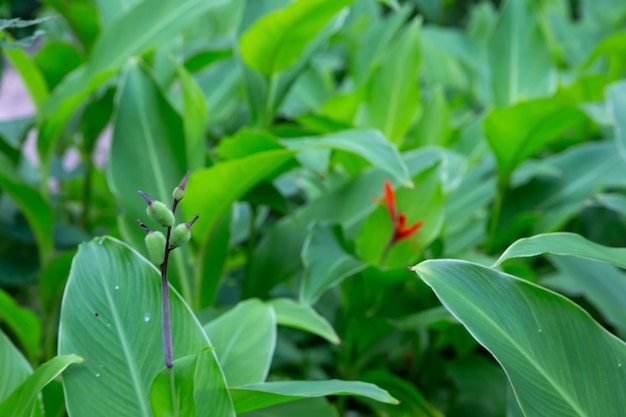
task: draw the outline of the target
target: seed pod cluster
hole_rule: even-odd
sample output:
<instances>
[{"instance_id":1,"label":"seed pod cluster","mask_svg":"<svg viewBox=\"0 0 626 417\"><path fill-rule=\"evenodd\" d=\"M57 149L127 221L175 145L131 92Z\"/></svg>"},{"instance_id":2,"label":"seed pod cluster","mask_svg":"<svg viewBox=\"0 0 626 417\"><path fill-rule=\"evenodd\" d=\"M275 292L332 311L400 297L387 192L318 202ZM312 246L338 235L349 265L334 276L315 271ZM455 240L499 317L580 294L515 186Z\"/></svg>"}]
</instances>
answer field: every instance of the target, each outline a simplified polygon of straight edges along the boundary
<instances>
[{"instance_id":1,"label":"seed pod cluster","mask_svg":"<svg viewBox=\"0 0 626 417\"><path fill-rule=\"evenodd\" d=\"M145 242L149 257L153 264L159 266L164 263L165 255L166 239L162 232L158 231L150 231L145 238Z\"/></svg>"},{"instance_id":2,"label":"seed pod cluster","mask_svg":"<svg viewBox=\"0 0 626 417\"><path fill-rule=\"evenodd\" d=\"M151 220L165 227L170 227L174 225L175 219L173 212L161 201L154 201L148 205L146 211Z\"/></svg>"},{"instance_id":3,"label":"seed pod cluster","mask_svg":"<svg viewBox=\"0 0 626 417\"><path fill-rule=\"evenodd\" d=\"M170 251L187 243L191 237L191 233L190 229L192 225L198 218L197 213L189 223L181 223L174 227L175 221L175 211L179 202L183 199L185 190L186 183L189 173L188 172L179 186L172 191L174 202L171 209L166 206L166 204L160 201L151 199L145 192L139 191L146 201L148 205L146 211L149 218L156 223L167 228L167 237L161 232L157 231L153 231L140 220L137 220L138 224L147 232L145 239L146 248L150 259L155 266L161 266L166 260Z\"/></svg>"}]
</instances>

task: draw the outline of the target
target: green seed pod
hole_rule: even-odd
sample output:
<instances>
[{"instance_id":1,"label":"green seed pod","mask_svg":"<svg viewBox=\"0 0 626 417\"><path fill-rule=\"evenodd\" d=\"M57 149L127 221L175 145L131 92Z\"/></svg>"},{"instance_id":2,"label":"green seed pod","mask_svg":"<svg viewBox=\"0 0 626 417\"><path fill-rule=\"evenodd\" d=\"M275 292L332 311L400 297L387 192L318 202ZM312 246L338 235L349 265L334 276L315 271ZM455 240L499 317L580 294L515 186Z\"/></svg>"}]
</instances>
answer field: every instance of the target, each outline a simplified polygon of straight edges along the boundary
<instances>
[{"instance_id":1,"label":"green seed pod","mask_svg":"<svg viewBox=\"0 0 626 417\"><path fill-rule=\"evenodd\" d=\"M184 189L183 189L179 186L178 186L173 190L172 195L174 199L179 201L183 199L184 195Z\"/></svg>"},{"instance_id":2,"label":"green seed pod","mask_svg":"<svg viewBox=\"0 0 626 417\"><path fill-rule=\"evenodd\" d=\"M146 211L148 215L152 220L161 225L166 227L170 227L174 225L175 220L174 215L170 209L163 203L155 200L150 203Z\"/></svg>"},{"instance_id":3,"label":"green seed pod","mask_svg":"<svg viewBox=\"0 0 626 417\"><path fill-rule=\"evenodd\" d=\"M145 240L146 248L147 248L150 259L156 266L160 266L164 261L165 255L165 251L166 239L162 232L157 231L155 232L151 232L146 235Z\"/></svg>"},{"instance_id":4,"label":"green seed pod","mask_svg":"<svg viewBox=\"0 0 626 417\"><path fill-rule=\"evenodd\" d=\"M189 229L186 224L182 223L175 227L172 231L170 238L170 246L177 247L181 246L189 241L191 237L191 233Z\"/></svg>"}]
</instances>

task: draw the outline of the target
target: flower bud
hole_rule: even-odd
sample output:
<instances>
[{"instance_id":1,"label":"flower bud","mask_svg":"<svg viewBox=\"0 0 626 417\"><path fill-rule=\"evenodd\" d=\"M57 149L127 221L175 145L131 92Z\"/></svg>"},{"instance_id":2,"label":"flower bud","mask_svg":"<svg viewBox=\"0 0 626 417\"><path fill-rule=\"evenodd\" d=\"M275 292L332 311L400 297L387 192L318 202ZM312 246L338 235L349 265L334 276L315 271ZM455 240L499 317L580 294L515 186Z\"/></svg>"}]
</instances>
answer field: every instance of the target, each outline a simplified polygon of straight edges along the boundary
<instances>
[{"instance_id":1,"label":"flower bud","mask_svg":"<svg viewBox=\"0 0 626 417\"><path fill-rule=\"evenodd\" d=\"M170 209L163 203L154 199L148 206L146 211L148 215L152 220L161 225L166 227L170 227L174 225L175 219L174 215Z\"/></svg>"},{"instance_id":2,"label":"flower bud","mask_svg":"<svg viewBox=\"0 0 626 417\"><path fill-rule=\"evenodd\" d=\"M179 186L178 186L173 190L172 195L174 199L179 201L183 199L184 195L184 189Z\"/></svg>"},{"instance_id":3,"label":"flower bud","mask_svg":"<svg viewBox=\"0 0 626 417\"><path fill-rule=\"evenodd\" d=\"M155 232L151 232L146 235L145 240L146 247L149 255L150 260L157 266L163 264L165 257L165 251L166 239L162 232L157 231Z\"/></svg>"},{"instance_id":4,"label":"flower bud","mask_svg":"<svg viewBox=\"0 0 626 417\"><path fill-rule=\"evenodd\" d=\"M191 237L191 233L189 228L186 223L181 223L174 228L171 233L170 240L170 245L173 247L177 247L181 246L189 241Z\"/></svg>"}]
</instances>

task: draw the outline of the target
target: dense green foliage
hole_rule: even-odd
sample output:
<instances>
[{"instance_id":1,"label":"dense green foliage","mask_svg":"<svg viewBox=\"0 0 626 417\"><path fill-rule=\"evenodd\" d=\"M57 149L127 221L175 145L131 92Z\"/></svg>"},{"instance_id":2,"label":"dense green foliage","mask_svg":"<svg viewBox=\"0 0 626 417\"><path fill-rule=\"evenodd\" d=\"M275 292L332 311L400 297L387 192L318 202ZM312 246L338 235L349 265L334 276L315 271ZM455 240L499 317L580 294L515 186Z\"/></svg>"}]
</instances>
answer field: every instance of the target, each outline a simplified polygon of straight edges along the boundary
<instances>
[{"instance_id":1,"label":"dense green foliage","mask_svg":"<svg viewBox=\"0 0 626 417\"><path fill-rule=\"evenodd\" d=\"M31 20L0 20L0 46L6 62L22 77L36 114L0 123L0 416L327 416L458 417L622 416L626 406L626 205L626 5L623 0L507 0L501 1L379 0L45 0ZM180 246L169 256L174 364L171 371L163 365L159 268L163 247L147 252L137 219L153 218L137 190L165 203L167 226L179 224ZM173 190L189 169L191 173L175 221L168 212ZM184 224L197 212L200 216L191 229ZM26 137L36 135L36 151ZM0 1L0 12L12 9Z\"/></svg>"}]
</instances>

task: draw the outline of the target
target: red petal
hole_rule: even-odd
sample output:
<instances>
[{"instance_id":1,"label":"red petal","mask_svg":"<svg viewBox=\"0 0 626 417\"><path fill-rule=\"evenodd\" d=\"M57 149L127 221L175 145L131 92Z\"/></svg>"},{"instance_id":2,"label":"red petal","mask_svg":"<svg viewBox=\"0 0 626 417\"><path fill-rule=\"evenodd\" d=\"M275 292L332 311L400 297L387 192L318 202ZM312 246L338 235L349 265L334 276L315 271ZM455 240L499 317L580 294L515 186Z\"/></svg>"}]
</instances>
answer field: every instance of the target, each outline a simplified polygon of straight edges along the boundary
<instances>
[{"instance_id":1,"label":"red petal","mask_svg":"<svg viewBox=\"0 0 626 417\"><path fill-rule=\"evenodd\" d=\"M423 221L419 221L408 227L404 227L404 221L401 226L402 227L399 227L395 234L396 238L396 240L398 240L410 237L412 235L423 225ZM405 221L406 219L406 215L405 217L402 213L400 217L400 218L404 217Z\"/></svg>"},{"instance_id":2,"label":"red petal","mask_svg":"<svg viewBox=\"0 0 626 417\"><path fill-rule=\"evenodd\" d=\"M384 187L384 197L387 207L389 213L391 217L394 224L396 220L396 213L395 194L391 184L389 180L385 180Z\"/></svg>"}]
</instances>

